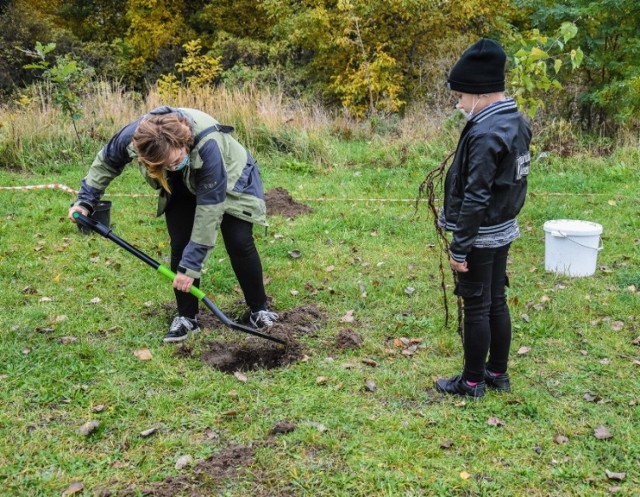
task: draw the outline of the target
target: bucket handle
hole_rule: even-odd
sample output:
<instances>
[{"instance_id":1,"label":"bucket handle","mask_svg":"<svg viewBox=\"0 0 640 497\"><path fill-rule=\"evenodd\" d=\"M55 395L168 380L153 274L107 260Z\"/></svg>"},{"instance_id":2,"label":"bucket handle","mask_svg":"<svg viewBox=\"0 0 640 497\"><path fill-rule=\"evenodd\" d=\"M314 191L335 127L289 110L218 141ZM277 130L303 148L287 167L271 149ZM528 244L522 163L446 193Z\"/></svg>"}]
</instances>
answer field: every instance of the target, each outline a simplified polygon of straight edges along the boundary
<instances>
[{"instance_id":1,"label":"bucket handle","mask_svg":"<svg viewBox=\"0 0 640 497\"><path fill-rule=\"evenodd\" d=\"M549 233L553 236L559 237L567 239L580 246L584 248L592 249L595 250L600 251L604 248L602 239L600 239L600 243L598 247L594 247L582 244L569 236L565 233L561 231L557 230L556 230Z\"/></svg>"}]
</instances>

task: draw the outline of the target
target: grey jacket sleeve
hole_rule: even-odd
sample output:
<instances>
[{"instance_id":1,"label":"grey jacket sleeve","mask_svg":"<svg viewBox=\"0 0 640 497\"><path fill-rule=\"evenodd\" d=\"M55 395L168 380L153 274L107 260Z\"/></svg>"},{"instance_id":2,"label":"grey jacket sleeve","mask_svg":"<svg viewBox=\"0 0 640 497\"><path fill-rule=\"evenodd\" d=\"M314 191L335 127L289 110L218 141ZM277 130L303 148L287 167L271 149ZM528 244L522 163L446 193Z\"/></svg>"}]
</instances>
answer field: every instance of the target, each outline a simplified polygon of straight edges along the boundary
<instances>
[{"instance_id":1,"label":"grey jacket sleeve","mask_svg":"<svg viewBox=\"0 0 640 497\"><path fill-rule=\"evenodd\" d=\"M195 171L196 177L196 212L190 241L184 250L178 271L196 279L200 277L201 271L216 242L217 232L224 214L227 184L227 176L222 157L217 143L213 140L208 140L198 152L203 162L202 168Z\"/></svg>"}]
</instances>

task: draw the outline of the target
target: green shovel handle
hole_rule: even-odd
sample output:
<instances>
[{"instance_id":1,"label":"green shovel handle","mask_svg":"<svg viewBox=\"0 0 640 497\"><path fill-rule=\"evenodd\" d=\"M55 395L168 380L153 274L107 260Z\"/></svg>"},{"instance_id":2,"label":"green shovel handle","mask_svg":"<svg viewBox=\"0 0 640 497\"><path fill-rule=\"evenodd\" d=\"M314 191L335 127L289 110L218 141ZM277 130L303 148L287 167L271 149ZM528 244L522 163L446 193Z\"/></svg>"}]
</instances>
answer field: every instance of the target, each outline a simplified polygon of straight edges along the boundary
<instances>
[{"instance_id":1,"label":"green shovel handle","mask_svg":"<svg viewBox=\"0 0 640 497\"><path fill-rule=\"evenodd\" d=\"M175 273L165 266L159 265L156 270L162 275L172 281L177 277L176 273ZM190 293L200 300L201 300L205 297L205 293L198 288L192 285L190 289Z\"/></svg>"}]
</instances>

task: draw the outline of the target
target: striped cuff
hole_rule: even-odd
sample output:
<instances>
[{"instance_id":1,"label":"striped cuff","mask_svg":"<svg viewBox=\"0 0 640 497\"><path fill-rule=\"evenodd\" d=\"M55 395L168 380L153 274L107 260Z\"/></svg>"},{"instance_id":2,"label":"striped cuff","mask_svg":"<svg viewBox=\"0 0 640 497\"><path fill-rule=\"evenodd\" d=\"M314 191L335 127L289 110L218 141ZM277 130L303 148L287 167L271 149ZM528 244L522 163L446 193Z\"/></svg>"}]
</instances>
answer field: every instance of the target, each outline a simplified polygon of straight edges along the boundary
<instances>
[{"instance_id":1,"label":"striped cuff","mask_svg":"<svg viewBox=\"0 0 640 497\"><path fill-rule=\"evenodd\" d=\"M465 262L467 255L468 254L457 254L450 252L450 257L455 261L459 263L461 263Z\"/></svg>"}]
</instances>

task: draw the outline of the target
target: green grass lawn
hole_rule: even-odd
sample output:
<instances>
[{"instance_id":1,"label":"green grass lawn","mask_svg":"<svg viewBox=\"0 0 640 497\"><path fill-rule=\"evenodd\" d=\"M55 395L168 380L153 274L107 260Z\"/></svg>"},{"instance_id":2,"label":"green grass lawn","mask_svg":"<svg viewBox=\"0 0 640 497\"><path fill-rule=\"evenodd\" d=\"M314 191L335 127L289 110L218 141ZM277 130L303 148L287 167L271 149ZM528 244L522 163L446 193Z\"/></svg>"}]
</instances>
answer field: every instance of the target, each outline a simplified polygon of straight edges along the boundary
<instances>
[{"instance_id":1,"label":"green grass lawn","mask_svg":"<svg viewBox=\"0 0 640 497\"><path fill-rule=\"evenodd\" d=\"M190 339L191 355L176 356L176 347L162 344L173 296L170 285L134 257L98 235L84 236L65 217L72 196L60 190L0 191L0 495L57 496L73 492L72 482L83 482L76 495L149 495L299 496L547 496L640 495L640 218L638 150L622 150L607 158L549 158L533 163L529 198L519 219L523 234L511 250L509 297L514 327L511 369L513 393L501 395L490 392L480 401L444 398L432 391L435 378L460 372L462 351L453 323L445 330L434 230L424 203L416 214L413 202L383 202L375 199L413 199L427 169L441 161L444 149L419 144L404 152L365 142L336 144L336 164L314 165L283 155L260 158L266 190L281 186L315 211L292 219L272 217L268 232L255 230L275 310L283 311L314 303L327 317L319 331L299 338L308 358L279 369L247 371L247 382L209 367L198 356L212 340L246 340L243 334L210 329ZM113 194L152 194L133 167L109 188L113 232L165 264L170 253L162 219L154 218L155 199ZM565 217L602 223L603 247L595 276L571 279L544 271L544 221ZM225 311L238 310L241 297L223 247L216 247L201 285ZM0 186L63 183L77 189L89 159L21 173L0 171ZM250 456L225 470L210 464L236 446L249 448ZM336 348L336 334L348 328L363 336L363 346L351 351ZM403 355L394 338L420 338L422 347L410 358ZM76 430L89 420L101 423L95 432L85 437ZM272 434L275 424L287 421L296 427L288 433ZM133 352L149 348L153 359L142 362ZM191 456L193 462L180 470L174 467L181 456ZM363 388L369 379L376 383L375 392ZM294 248L302 254L295 260L287 254ZM140 433L153 427L157 432L145 438ZM354 322L340 321L351 310ZM455 320L455 299L448 299ZM377 368L361 362L373 358ZM611 437L598 437L605 427Z\"/></svg>"}]
</instances>

